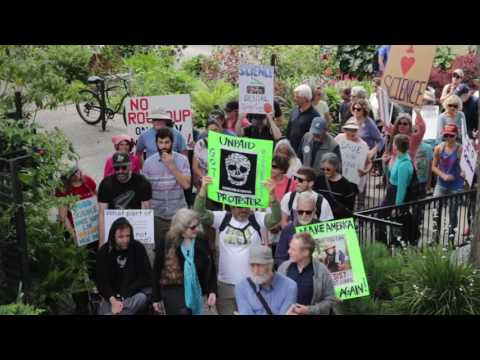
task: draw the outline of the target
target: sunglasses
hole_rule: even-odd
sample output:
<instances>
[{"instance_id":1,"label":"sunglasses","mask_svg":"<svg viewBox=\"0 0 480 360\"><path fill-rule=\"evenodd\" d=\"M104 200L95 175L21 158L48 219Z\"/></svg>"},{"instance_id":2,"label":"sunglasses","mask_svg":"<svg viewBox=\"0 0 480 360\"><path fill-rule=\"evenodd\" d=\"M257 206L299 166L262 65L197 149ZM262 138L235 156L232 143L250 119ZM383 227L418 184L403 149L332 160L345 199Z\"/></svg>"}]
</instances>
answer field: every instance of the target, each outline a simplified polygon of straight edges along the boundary
<instances>
[{"instance_id":1,"label":"sunglasses","mask_svg":"<svg viewBox=\"0 0 480 360\"><path fill-rule=\"evenodd\" d=\"M312 215L313 211L314 210L297 210L298 215L302 216L303 215Z\"/></svg>"},{"instance_id":2,"label":"sunglasses","mask_svg":"<svg viewBox=\"0 0 480 360\"><path fill-rule=\"evenodd\" d=\"M446 138L452 138L456 137L456 135L450 134L444 134L443 137Z\"/></svg>"},{"instance_id":3,"label":"sunglasses","mask_svg":"<svg viewBox=\"0 0 480 360\"><path fill-rule=\"evenodd\" d=\"M462 78L462 76L461 76L456 73L454 73L453 76L455 78Z\"/></svg>"},{"instance_id":4,"label":"sunglasses","mask_svg":"<svg viewBox=\"0 0 480 360\"><path fill-rule=\"evenodd\" d=\"M407 122L398 122L398 125L407 126L411 125Z\"/></svg>"},{"instance_id":5,"label":"sunglasses","mask_svg":"<svg viewBox=\"0 0 480 360\"><path fill-rule=\"evenodd\" d=\"M364 110L361 108L355 107L351 109L354 111L360 111Z\"/></svg>"},{"instance_id":6,"label":"sunglasses","mask_svg":"<svg viewBox=\"0 0 480 360\"><path fill-rule=\"evenodd\" d=\"M128 169L128 166L118 166L113 168L115 169L113 170L117 171L122 170L124 171Z\"/></svg>"},{"instance_id":7,"label":"sunglasses","mask_svg":"<svg viewBox=\"0 0 480 360\"><path fill-rule=\"evenodd\" d=\"M200 224L198 223L194 225L189 227L189 229L193 231L194 230L199 227Z\"/></svg>"},{"instance_id":8,"label":"sunglasses","mask_svg":"<svg viewBox=\"0 0 480 360\"><path fill-rule=\"evenodd\" d=\"M321 168L321 170L325 172L325 171L327 172L331 172L334 170L330 168Z\"/></svg>"},{"instance_id":9,"label":"sunglasses","mask_svg":"<svg viewBox=\"0 0 480 360\"><path fill-rule=\"evenodd\" d=\"M299 183L302 183L308 180L295 176L294 175L294 179Z\"/></svg>"},{"instance_id":10,"label":"sunglasses","mask_svg":"<svg viewBox=\"0 0 480 360\"><path fill-rule=\"evenodd\" d=\"M448 107L454 108L458 108L458 104L448 104Z\"/></svg>"}]
</instances>

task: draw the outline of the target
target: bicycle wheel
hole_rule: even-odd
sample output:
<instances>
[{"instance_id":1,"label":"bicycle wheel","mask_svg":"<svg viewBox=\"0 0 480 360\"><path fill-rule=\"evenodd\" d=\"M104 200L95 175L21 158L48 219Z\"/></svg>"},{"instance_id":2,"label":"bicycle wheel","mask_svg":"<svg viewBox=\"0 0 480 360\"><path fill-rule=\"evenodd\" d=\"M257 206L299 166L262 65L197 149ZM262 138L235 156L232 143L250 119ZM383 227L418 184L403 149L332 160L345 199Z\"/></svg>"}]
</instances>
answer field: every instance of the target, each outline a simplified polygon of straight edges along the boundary
<instances>
[{"instance_id":1,"label":"bicycle wheel","mask_svg":"<svg viewBox=\"0 0 480 360\"><path fill-rule=\"evenodd\" d=\"M79 93L81 100L76 103L76 108L79 115L87 124L92 125L99 123L101 119L102 111L100 104L100 100L97 94L93 91L86 89L82 89Z\"/></svg>"}]
</instances>

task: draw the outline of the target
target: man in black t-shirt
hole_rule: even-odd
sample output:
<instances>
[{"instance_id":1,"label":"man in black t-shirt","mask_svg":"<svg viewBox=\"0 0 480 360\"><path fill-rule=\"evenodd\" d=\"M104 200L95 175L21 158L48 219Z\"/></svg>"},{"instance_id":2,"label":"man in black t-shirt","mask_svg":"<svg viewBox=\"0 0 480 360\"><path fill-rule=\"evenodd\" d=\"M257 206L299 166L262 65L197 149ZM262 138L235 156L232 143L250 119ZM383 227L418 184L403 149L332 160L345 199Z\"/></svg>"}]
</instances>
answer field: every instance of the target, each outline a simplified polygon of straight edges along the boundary
<instances>
[{"instance_id":1,"label":"man in black t-shirt","mask_svg":"<svg viewBox=\"0 0 480 360\"><path fill-rule=\"evenodd\" d=\"M273 119L271 114L266 115L260 114L249 114L247 118L251 123L251 125L245 128L241 128L241 126L237 126L237 135L242 136L254 139L259 139L276 141L280 139L282 135L280 130Z\"/></svg>"},{"instance_id":2,"label":"man in black t-shirt","mask_svg":"<svg viewBox=\"0 0 480 360\"><path fill-rule=\"evenodd\" d=\"M98 194L99 216L99 238L100 236L99 248L104 244L104 233L105 229L104 214L104 209L148 209L151 207L150 202L152 195L152 190L151 185L143 175L133 173L131 170L129 155L118 152L113 155L113 162L114 174L103 179L99 186Z\"/></svg>"}]
</instances>

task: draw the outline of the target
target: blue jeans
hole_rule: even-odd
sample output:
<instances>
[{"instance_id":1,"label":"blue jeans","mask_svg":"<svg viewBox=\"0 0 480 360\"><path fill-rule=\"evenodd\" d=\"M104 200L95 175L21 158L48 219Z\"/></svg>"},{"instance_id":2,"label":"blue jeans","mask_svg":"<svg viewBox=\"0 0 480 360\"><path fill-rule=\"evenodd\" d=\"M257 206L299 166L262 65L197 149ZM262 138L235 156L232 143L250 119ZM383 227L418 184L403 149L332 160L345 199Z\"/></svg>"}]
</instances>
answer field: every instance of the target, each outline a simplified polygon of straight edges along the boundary
<instances>
[{"instance_id":1,"label":"blue jeans","mask_svg":"<svg viewBox=\"0 0 480 360\"><path fill-rule=\"evenodd\" d=\"M458 226L458 209L460 205L458 198L451 198L448 200L449 216L449 227L451 231ZM434 191L434 197L447 195L457 193L463 190L461 189L455 190L451 190L443 187L437 182ZM443 202L440 202L438 208L437 213L440 218L442 212Z\"/></svg>"}]
</instances>

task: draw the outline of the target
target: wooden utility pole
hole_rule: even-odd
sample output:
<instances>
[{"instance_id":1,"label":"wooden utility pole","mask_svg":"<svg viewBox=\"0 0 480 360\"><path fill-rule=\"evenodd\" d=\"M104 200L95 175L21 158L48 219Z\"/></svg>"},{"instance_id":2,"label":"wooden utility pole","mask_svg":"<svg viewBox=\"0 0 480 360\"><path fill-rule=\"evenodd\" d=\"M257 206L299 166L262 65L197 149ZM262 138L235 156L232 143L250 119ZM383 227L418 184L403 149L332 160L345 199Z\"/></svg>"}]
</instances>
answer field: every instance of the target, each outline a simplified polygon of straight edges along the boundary
<instances>
[{"instance_id":1,"label":"wooden utility pole","mask_svg":"<svg viewBox=\"0 0 480 360\"><path fill-rule=\"evenodd\" d=\"M473 221L473 227L472 231L473 237L471 245L471 249L470 260L476 268L480 268L480 156L477 156L476 172L477 184L476 183L477 189L475 209L475 215ZM477 69L480 69L480 45L476 45L476 57ZM479 116L477 129L480 129L480 100L477 105L479 112Z\"/></svg>"}]
</instances>

